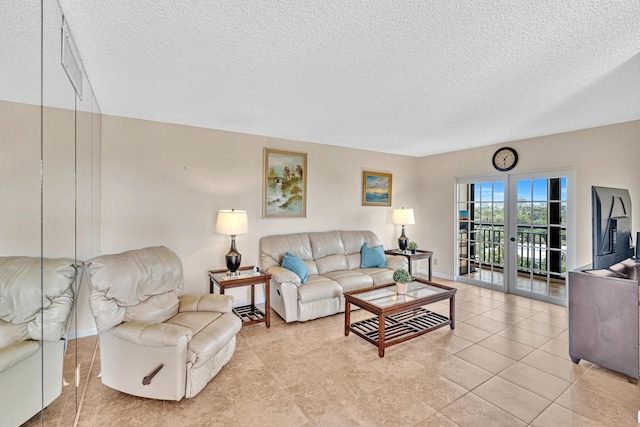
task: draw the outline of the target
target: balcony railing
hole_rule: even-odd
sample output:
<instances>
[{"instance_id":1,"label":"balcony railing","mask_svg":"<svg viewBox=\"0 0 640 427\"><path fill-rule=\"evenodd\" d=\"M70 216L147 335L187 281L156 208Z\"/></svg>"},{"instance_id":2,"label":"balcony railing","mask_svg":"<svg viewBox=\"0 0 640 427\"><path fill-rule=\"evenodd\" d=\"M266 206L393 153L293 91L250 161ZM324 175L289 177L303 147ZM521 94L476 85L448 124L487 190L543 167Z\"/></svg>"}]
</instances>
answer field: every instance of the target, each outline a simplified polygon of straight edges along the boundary
<instances>
[{"instance_id":1,"label":"balcony railing","mask_svg":"<svg viewBox=\"0 0 640 427\"><path fill-rule=\"evenodd\" d=\"M534 226L519 226L516 237L517 249L517 267L519 272L533 273L535 275L546 275L549 271L552 277L561 277L565 273L564 252L563 248L549 248L548 226ZM503 224L476 222L471 222L468 239L471 246L468 252L471 262L476 264L490 266L497 268L504 268L504 251L505 233ZM555 270L560 271L552 271L550 257L559 257ZM554 226L562 235L566 235L566 226Z\"/></svg>"}]
</instances>

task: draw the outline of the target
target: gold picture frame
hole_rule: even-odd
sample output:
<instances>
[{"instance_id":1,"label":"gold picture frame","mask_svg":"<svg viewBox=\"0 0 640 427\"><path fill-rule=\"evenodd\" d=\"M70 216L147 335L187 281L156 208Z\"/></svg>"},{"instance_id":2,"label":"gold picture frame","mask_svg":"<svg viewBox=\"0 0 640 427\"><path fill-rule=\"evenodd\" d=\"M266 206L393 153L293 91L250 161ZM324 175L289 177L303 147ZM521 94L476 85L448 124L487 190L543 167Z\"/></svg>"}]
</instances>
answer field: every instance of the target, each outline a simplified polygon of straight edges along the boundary
<instances>
[{"instance_id":1,"label":"gold picture frame","mask_svg":"<svg viewBox=\"0 0 640 427\"><path fill-rule=\"evenodd\" d=\"M294 217L306 217L307 183L307 153L302 153L264 148L263 200L263 218Z\"/></svg>"},{"instance_id":2,"label":"gold picture frame","mask_svg":"<svg viewBox=\"0 0 640 427\"><path fill-rule=\"evenodd\" d=\"M392 198L392 174L368 171L363 171L362 186L362 206L391 206Z\"/></svg>"}]
</instances>

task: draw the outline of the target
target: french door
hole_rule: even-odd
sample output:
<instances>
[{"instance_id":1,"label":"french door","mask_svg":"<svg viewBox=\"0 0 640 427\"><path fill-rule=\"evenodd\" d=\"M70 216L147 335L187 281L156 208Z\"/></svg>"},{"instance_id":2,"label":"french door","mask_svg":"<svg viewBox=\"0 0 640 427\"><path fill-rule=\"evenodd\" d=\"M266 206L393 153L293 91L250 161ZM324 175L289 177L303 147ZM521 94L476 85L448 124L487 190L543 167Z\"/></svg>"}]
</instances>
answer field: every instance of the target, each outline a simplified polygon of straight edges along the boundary
<instances>
[{"instance_id":1,"label":"french door","mask_svg":"<svg viewBox=\"0 0 640 427\"><path fill-rule=\"evenodd\" d=\"M457 187L457 259L456 276L458 280L502 291L566 305L566 286L567 266L574 266L573 193L574 178L571 170L529 174L514 174L468 179L459 179Z\"/></svg>"}]
</instances>

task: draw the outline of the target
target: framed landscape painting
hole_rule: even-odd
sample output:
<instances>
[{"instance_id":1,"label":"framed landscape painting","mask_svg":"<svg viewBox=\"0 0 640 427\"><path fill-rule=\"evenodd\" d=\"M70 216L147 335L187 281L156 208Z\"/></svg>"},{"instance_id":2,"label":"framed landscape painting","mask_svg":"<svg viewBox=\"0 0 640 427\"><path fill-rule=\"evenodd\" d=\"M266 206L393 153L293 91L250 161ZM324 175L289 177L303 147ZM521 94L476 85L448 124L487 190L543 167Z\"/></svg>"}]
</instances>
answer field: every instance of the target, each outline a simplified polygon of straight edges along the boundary
<instances>
[{"instance_id":1,"label":"framed landscape painting","mask_svg":"<svg viewBox=\"0 0 640 427\"><path fill-rule=\"evenodd\" d=\"M362 196L362 206L391 206L392 194L392 174L366 171L363 171Z\"/></svg>"},{"instance_id":2,"label":"framed landscape painting","mask_svg":"<svg viewBox=\"0 0 640 427\"><path fill-rule=\"evenodd\" d=\"M280 217L306 217L306 200L307 196L306 181L307 154L264 148L263 205L263 218Z\"/></svg>"}]
</instances>

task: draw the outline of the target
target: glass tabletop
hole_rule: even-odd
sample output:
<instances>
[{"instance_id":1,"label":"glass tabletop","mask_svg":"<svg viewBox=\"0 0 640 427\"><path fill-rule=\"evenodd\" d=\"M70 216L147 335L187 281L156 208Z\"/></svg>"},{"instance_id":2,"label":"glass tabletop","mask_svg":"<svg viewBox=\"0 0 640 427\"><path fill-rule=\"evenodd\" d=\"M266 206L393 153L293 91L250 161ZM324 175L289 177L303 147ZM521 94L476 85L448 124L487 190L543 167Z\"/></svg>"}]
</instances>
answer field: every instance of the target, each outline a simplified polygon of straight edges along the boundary
<instances>
[{"instance_id":1,"label":"glass tabletop","mask_svg":"<svg viewBox=\"0 0 640 427\"><path fill-rule=\"evenodd\" d=\"M427 297L438 294L448 292L448 290L415 281L408 284L406 295L401 295L397 294L395 285L359 293L355 296L359 299L381 308L388 307L398 304L412 301L418 299Z\"/></svg>"}]
</instances>

